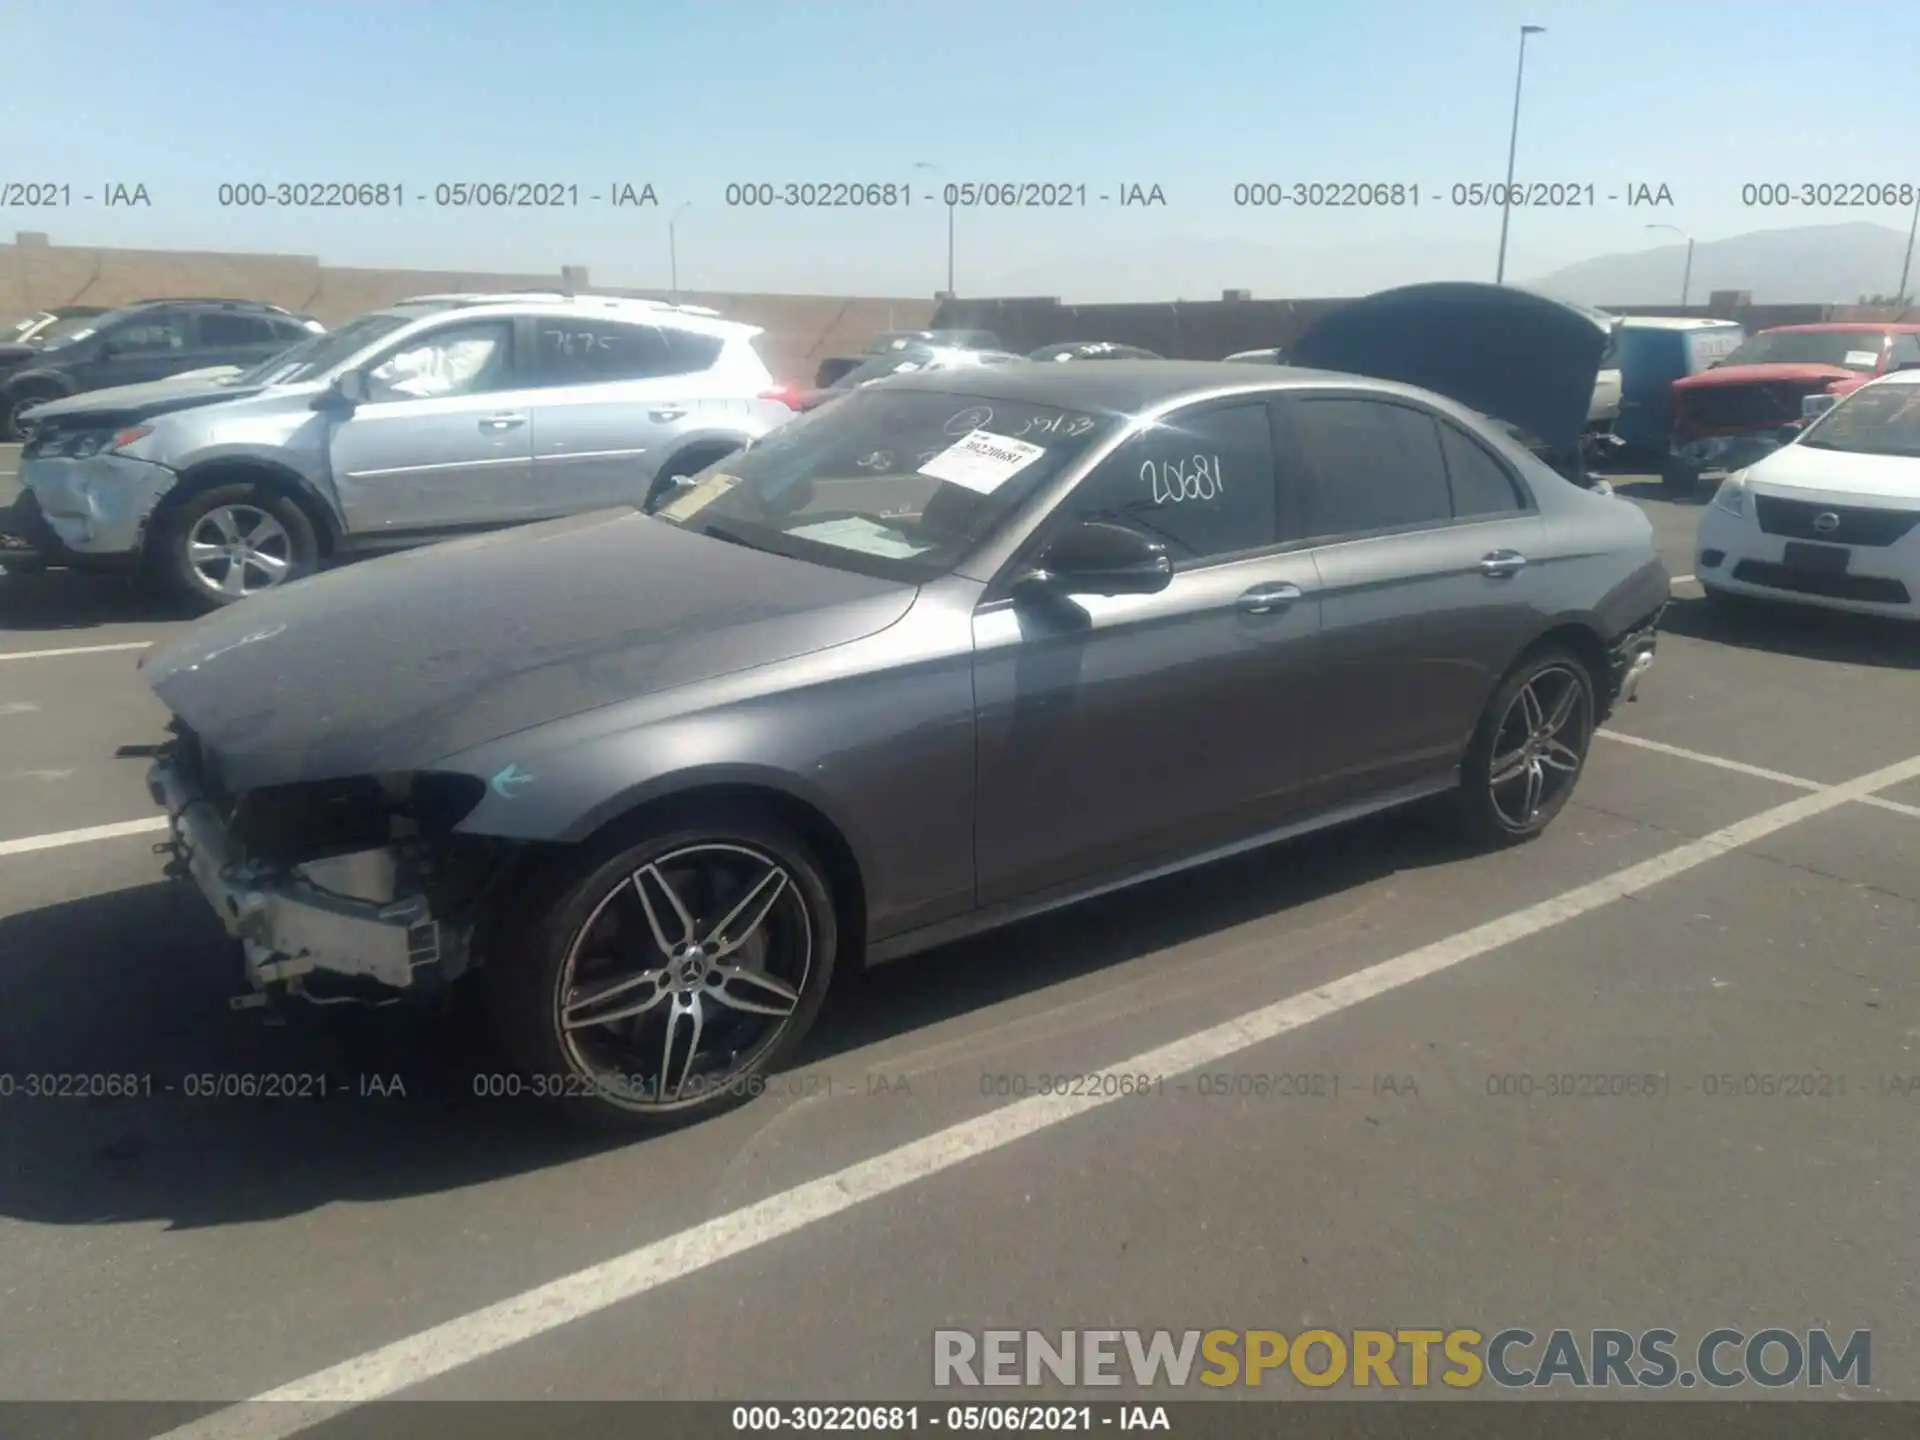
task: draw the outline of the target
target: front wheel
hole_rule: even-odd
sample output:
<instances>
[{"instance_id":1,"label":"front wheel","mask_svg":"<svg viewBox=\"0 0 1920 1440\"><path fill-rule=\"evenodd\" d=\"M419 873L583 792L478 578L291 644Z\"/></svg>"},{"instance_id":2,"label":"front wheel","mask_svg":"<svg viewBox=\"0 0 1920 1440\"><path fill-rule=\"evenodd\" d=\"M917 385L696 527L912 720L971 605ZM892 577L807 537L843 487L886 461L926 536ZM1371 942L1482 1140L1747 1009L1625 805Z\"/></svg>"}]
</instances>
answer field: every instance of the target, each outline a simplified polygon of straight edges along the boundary
<instances>
[{"instance_id":1,"label":"front wheel","mask_svg":"<svg viewBox=\"0 0 1920 1440\"><path fill-rule=\"evenodd\" d=\"M22 418L27 410L63 397L57 392L42 391L28 393L14 397L5 404L4 413L0 413L0 440L15 442L26 440L25 427Z\"/></svg>"},{"instance_id":2,"label":"front wheel","mask_svg":"<svg viewBox=\"0 0 1920 1440\"><path fill-rule=\"evenodd\" d=\"M710 815L584 856L484 941L486 983L496 1030L528 1093L560 1103L568 1117L593 1125L645 1131L671 1128L710 1118L765 1091L769 1077L800 1043L816 1017L831 981L839 932L831 891L808 845L775 823L743 810Z\"/></svg>"},{"instance_id":3,"label":"front wheel","mask_svg":"<svg viewBox=\"0 0 1920 1440\"><path fill-rule=\"evenodd\" d=\"M166 523L161 534L163 573L173 589L201 607L226 606L297 579L317 568L318 546L312 524L294 501L256 483L218 485L191 497Z\"/></svg>"},{"instance_id":4,"label":"front wheel","mask_svg":"<svg viewBox=\"0 0 1920 1440\"><path fill-rule=\"evenodd\" d=\"M1587 666L1569 651L1553 648L1533 652L1502 683L1482 717L1463 764L1458 810L1466 832L1480 843L1509 844L1532 839L1544 831L1568 801L1584 768L1595 726L1595 685Z\"/></svg>"}]
</instances>

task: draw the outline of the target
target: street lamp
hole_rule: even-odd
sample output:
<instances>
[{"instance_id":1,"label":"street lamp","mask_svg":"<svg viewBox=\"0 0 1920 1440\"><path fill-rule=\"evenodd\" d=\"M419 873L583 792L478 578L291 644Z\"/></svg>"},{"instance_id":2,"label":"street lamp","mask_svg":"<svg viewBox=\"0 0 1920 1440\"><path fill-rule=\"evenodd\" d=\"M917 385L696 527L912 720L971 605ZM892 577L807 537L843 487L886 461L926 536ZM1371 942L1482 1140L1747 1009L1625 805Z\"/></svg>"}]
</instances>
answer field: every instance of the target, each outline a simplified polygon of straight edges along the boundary
<instances>
[{"instance_id":1,"label":"street lamp","mask_svg":"<svg viewBox=\"0 0 1920 1440\"><path fill-rule=\"evenodd\" d=\"M1671 231L1686 240L1686 253L1680 302L1682 309L1687 305L1690 288L1690 277L1695 243L1692 237L1679 227L1671 224L1659 223L1647 224L1647 229Z\"/></svg>"},{"instance_id":2,"label":"street lamp","mask_svg":"<svg viewBox=\"0 0 1920 1440\"><path fill-rule=\"evenodd\" d=\"M1909 292L1907 287L1913 261L1916 234L1920 234L1920 196L1917 196L1899 286L1896 292L1895 300L1897 304L1906 305Z\"/></svg>"},{"instance_id":3,"label":"street lamp","mask_svg":"<svg viewBox=\"0 0 1920 1440\"><path fill-rule=\"evenodd\" d=\"M1527 37L1545 32L1545 27L1524 24L1520 28L1520 40L1510 141L1506 188L1503 194L1501 233L1496 273L1496 284L1503 284L1509 226L1514 173L1517 150L1517 136Z\"/></svg>"},{"instance_id":4,"label":"street lamp","mask_svg":"<svg viewBox=\"0 0 1920 1440\"><path fill-rule=\"evenodd\" d=\"M677 301L679 290L677 272L677 241L676 230L679 217L692 207L693 202L687 201L682 203L671 215L668 223L670 259L670 291Z\"/></svg>"},{"instance_id":5,"label":"street lamp","mask_svg":"<svg viewBox=\"0 0 1920 1440\"><path fill-rule=\"evenodd\" d=\"M950 298L955 294L954 269L954 219L955 205L951 199L948 203L947 252L947 276L946 291ZM944 175L940 167L930 162L918 161L912 163L912 168L926 170L938 175Z\"/></svg>"}]
</instances>

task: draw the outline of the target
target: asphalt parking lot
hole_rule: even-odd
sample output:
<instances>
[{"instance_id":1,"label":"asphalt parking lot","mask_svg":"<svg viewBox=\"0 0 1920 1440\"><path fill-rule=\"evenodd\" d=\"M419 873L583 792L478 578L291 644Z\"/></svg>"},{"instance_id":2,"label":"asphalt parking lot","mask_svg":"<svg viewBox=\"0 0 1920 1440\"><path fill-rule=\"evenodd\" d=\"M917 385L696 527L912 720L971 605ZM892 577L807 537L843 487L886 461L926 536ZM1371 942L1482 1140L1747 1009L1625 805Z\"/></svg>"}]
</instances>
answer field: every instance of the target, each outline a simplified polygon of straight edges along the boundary
<instances>
[{"instance_id":1,"label":"asphalt parking lot","mask_svg":"<svg viewBox=\"0 0 1920 1440\"><path fill-rule=\"evenodd\" d=\"M114 759L115 746L156 740L161 716L133 671L139 648L180 626L112 586L58 574L0 578L0 1072L150 1075L155 1094L108 1100L0 1099L0 1398L179 1400L182 1419L244 1397L929 1399L935 1328L1588 1327L1872 1331L1872 1383L1843 1387L1852 1397L1920 1399L1920 1228L1920 636L1817 613L1713 617L1683 578L1643 698L1616 714L1572 805L1542 841L1505 854L1470 854L1429 826L1391 819L1260 853L852 979L834 1000L801 1065L764 1098L709 1125L639 1144L558 1135L519 1104L473 1093L497 1063L455 1016L376 1011L278 1030L228 1008L232 962L201 900L162 881L142 760ZM324 1074L326 1100L191 1099L187 1076ZM1151 1092L1098 1104L1037 1098L1043 1078L1109 1070L1154 1076ZM1621 479L1653 518L1671 571L1685 577L1696 511ZM1660 1076L1653 1093L1545 1094L1561 1076Z\"/></svg>"}]
</instances>

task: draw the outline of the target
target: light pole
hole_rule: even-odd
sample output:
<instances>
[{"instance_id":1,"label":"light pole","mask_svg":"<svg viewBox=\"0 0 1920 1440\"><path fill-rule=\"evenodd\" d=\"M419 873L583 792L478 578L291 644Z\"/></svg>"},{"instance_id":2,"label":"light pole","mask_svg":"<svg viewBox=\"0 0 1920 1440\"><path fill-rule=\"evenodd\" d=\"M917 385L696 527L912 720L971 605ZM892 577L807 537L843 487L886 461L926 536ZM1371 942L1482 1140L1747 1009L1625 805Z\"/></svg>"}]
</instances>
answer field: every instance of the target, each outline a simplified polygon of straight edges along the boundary
<instances>
[{"instance_id":1,"label":"light pole","mask_svg":"<svg viewBox=\"0 0 1920 1440\"><path fill-rule=\"evenodd\" d=\"M955 294L954 270L954 220L955 204L950 200L948 204L947 249L947 276L946 291L950 298ZM940 167L930 162L919 161L913 163L913 168L929 171L939 176L944 176Z\"/></svg>"},{"instance_id":2,"label":"light pole","mask_svg":"<svg viewBox=\"0 0 1920 1440\"><path fill-rule=\"evenodd\" d=\"M1909 237L1902 269L1900 283L1895 295L1896 304L1907 305L1908 292L1907 288L1914 254L1916 234L1920 234L1920 196L1917 195L1913 219L1910 225Z\"/></svg>"},{"instance_id":3,"label":"light pole","mask_svg":"<svg viewBox=\"0 0 1920 1440\"><path fill-rule=\"evenodd\" d=\"M1682 308L1686 307L1690 290L1690 277L1695 243L1692 237L1679 227L1671 224L1653 223L1645 227L1650 229L1670 231L1681 236L1686 242L1686 252L1680 302Z\"/></svg>"},{"instance_id":4,"label":"light pole","mask_svg":"<svg viewBox=\"0 0 1920 1440\"><path fill-rule=\"evenodd\" d=\"M1517 136L1527 38L1531 35L1544 33L1544 27L1533 25L1521 25L1520 30L1520 41L1515 90L1505 191L1503 195L1501 232L1496 272L1496 284L1504 283L1504 272L1507 248L1514 172L1517 153Z\"/></svg>"},{"instance_id":5,"label":"light pole","mask_svg":"<svg viewBox=\"0 0 1920 1440\"><path fill-rule=\"evenodd\" d=\"M688 201L682 203L671 215L668 223L670 260L670 291L677 301L679 291L677 273L677 237L676 233L678 218L692 206L693 202Z\"/></svg>"}]
</instances>

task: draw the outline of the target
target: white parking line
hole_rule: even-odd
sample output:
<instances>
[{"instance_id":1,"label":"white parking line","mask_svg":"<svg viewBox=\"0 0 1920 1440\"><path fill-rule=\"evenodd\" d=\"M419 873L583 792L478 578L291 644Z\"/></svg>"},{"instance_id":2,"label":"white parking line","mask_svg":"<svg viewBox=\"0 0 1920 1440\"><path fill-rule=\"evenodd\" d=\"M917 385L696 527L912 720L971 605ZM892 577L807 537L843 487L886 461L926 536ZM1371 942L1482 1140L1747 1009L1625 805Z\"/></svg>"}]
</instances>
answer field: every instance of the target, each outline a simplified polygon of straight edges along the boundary
<instances>
[{"instance_id":1,"label":"white parking line","mask_svg":"<svg viewBox=\"0 0 1920 1440\"><path fill-rule=\"evenodd\" d=\"M136 820L9 840L0 840L0 857L15 855L166 830L169 823L164 815ZM33 772L42 775L50 772Z\"/></svg>"},{"instance_id":2,"label":"white parking line","mask_svg":"<svg viewBox=\"0 0 1920 1440\"><path fill-rule=\"evenodd\" d=\"M150 648L152 641L114 643L90 646L58 648L19 652L0 652L0 661L41 659L145 649Z\"/></svg>"},{"instance_id":3,"label":"white parking line","mask_svg":"<svg viewBox=\"0 0 1920 1440\"><path fill-rule=\"evenodd\" d=\"M1820 782L1608 729L1596 731L1597 737L1639 748L1747 775L1786 786L1811 791L1820 791L1830 788ZM1876 795L1858 797L1857 803L1892 812L1920 818L1920 806L1909 805Z\"/></svg>"},{"instance_id":4,"label":"white parking line","mask_svg":"<svg viewBox=\"0 0 1920 1440\"><path fill-rule=\"evenodd\" d=\"M1087 1091L1028 1097L515 1296L378 1348L165 1433L161 1440L281 1440L332 1415L381 1399L636 1297L1120 1099L1123 1075L1182 1075L1471 959L1546 931L1759 841L1784 828L1920 775L1920 755L1842 784L1798 797L1604 878L1109 1067Z\"/></svg>"}]
</instances>

